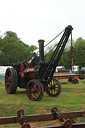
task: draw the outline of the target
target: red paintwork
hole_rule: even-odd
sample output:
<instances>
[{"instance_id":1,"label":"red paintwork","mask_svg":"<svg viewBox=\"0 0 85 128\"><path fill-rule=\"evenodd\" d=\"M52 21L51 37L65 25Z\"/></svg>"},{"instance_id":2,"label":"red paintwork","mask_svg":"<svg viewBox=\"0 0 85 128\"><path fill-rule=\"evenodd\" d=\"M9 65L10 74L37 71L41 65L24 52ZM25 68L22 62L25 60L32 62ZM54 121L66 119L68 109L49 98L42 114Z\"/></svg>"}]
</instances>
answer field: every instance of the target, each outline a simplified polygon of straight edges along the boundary
<instances>
[{"instance_id":1,"label":"red paintwork","mask_svg":"<svg viewBox=\"0 0 85 128\"><path fill-rule=\"evenodd\" d=\"M61 72L64 73L62 72L67 72L71 70L69 69L57 69L59 73Z\"/></svg>"},{"instance_id":2,"label":"red paintwork","mask_svg":"<svg viewBox=\"0 0 85 128\"><path fill-rule=\"evenodd\" d=\"M36 77L34 73L34 68L29 68L25 69L22 73L21 71L21 77L23 77L28 76L28 79L35 79Z\"/></svg>"}]
</instances>

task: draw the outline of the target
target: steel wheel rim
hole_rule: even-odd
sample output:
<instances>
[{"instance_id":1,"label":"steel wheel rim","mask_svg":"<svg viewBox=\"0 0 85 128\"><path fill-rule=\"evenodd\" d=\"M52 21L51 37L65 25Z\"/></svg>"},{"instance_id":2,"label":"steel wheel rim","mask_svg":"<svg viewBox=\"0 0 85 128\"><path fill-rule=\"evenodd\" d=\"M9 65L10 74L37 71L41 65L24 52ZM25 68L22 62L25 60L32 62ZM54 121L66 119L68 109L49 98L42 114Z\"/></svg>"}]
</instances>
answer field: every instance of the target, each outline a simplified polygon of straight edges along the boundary
<instances>
[{"instance_id":1,"label":"steel wheel rim","mask_svg":"<svg viewBox=\"0 0 85 128\"><path fill-rule=\"evenodd\" d=\"M53 77L51 81L47 86L47 88L46 93L50 96L54 97L58 96L61 92L61 85L59 81L55 78Z\"/></svg>"},{"instance_id":2,"label":"steel wheel rim","mask_svg":"<svg viewBox=\"0 0 85 128\"><path fill-rule=\"evenodd\" d=\"M48 86L48 90L50 94L55 95L56 95L56 94L58 91L58 85L56 81L54 80L52 80L49 84Z\"/></svg>"},{"instance_id":3,"label":"steel wheel rim","mask_svg":"<svg viewBox=\"0 0 85 128\"><path fill-rule=\"evenodd\" d=\"M43 91L41 87L41 83L36 80L30 80L32 81L28 83L27 86L26 90L27 92L27 96L28 96L30 100L36 101L41 99L43 95Z\"/></svg>"},{"instance_id":4,"label":"steel wheel rim","mask_svg":"<svg viewBox=\"0 0 85 128\"><path fill-rule=\"evenodd\" d=\"M12 75L10 70L8 68L5 75L5 88L8 94L9 92L10 94L10 91L12 87Z\"/></svg>"}]
</instances>

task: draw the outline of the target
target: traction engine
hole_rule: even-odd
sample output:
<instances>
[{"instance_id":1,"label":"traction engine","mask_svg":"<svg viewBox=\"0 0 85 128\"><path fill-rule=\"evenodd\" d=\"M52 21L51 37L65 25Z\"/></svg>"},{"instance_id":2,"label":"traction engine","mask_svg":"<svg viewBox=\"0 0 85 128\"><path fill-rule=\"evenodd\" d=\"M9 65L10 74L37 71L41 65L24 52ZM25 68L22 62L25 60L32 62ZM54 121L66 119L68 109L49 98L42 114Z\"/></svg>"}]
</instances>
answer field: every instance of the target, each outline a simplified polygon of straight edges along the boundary
<instances>
[{"instance_id":1,"label":"traction engine","mask_svg":"<svg viewBox=\"0 0 85 128\"><path fill-rule=\"evenodd\" d=\"M12 68L7 68L6 72L5 73L5 88L7 93L10 94L14 94L16 92L17 88L18 87L22 88L26 88L27 95L30 100L37 101L41 100L43 96L44 92L46 92L49 96L56 97L61 93L61 85L59 81L54 77L53 77L56 67L58 64L60 60L60 59L65 47L71 33L73 29L72 26L68 25L65 29L61 38L59 42L55 48L55 49L49 61L47 62L44 61L44 40L39 40L39 56L35 54L27 61L23 62L19 62L19 63L13 65Z\"/></svg>"}]
</instances>

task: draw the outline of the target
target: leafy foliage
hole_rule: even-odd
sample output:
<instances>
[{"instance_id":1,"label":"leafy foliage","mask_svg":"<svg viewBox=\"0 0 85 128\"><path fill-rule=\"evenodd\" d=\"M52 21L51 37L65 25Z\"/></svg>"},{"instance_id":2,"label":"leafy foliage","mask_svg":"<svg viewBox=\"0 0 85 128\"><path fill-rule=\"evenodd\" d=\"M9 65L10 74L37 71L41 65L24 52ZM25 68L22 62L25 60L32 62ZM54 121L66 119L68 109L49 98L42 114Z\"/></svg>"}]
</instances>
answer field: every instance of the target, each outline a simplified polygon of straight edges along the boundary
<instances>
[{"instance_id":1,"label":"leafy foliage","mask_svg":"<svg viewBox=\"0 0 85 128\"><path fill-rule=\"evenodd\" d=\"M74 50L74 64L81 66L79 67L85 66L85 40L81 38L79 38L75 41Z\"/></svg>"},{"instance_id":2,"label":"leafy foliage","mask_svg":"<svg viewBox=\"0 0 85 128\"><path fill-rule=\"evenodd\" d=\"M19 61L24 61L30 58L30 52L36 49L37 49L37 47L33 45L30 46L21 41L18 37L17 34L10 31L7 31L4 38L2 38L4 39L0 38L0 65L12 65L14 63L21 62Z\"/></svg>"},{"instance_id":3,"label":"leafy foliage","mask_svg":"<svg viewBox=\"0 0 85 128\"><path fill-rule=\"evenodd\" d=\"M11 31L6 31L5 36L14 37L17 39L18 39L18 37L16 33Z\"/></svg>"},{"instance_id":4,"label":"leafy foliage","mask_svg":"<svg viewBox=\"0 0 85 128\"><path fill-rule=\"evenodd\" d=\"M7 31L4 36L5 37L0 36L0 65L13 65L11 64L27 60L30 58L30 52L31 52L37 49L37 47L33 45L30 46L21 41L18 37L16 33L11 31ZM85 66L85 40L81 38L79 38L75 41L73 41L73 53L74 65L79 65L80 67ZM66 67L67 68L71 68L71 48L67 48L67 46L64 50L63 55L61 57L60 61L58 65L62 65ZM53 44L44 51L46 52L50 51L54 46L54 50L51 51L49 55L48 53L46 57L45 55L45 61L49 61L54 51L57 44L57 43L55 44L53 46ZM68 43L69 46L70 42L69 44L70 40Z\"/></svg>"},{"instance_id":5,"label":"leafy foliage","mask_svg":"<svg viewBox=\"0 0 85 128\"><path fill-rule=\"evenodd\" d=\"M85 66L85 40L81 38L79 38L75 41L73 41L73 55L74 65L79 65L77 66L81 67ZM60 60L59 64L57 65L62 65L66 67L67 69L71 69L72 64L71 59L71 47L67 48L65 48ZM49 62L51 55L52 57L53 51L48 55L46 56L46 60L48 60ZM48 50L51 50L52 46L48 48L50 49Z\"/></svg>"},{"instance_id":6,"label":"leafy foliage","mask_svg":"<svg viewBox=\"0 0 85 128\"><path fill-rule=\"evenodd\" d=\"M62 65L66 67L64 68L70 69L71 67L71 54L70 50L65 50L62 56L61 57L59 64L60 65Z\"/></svg>"}]
</instances>

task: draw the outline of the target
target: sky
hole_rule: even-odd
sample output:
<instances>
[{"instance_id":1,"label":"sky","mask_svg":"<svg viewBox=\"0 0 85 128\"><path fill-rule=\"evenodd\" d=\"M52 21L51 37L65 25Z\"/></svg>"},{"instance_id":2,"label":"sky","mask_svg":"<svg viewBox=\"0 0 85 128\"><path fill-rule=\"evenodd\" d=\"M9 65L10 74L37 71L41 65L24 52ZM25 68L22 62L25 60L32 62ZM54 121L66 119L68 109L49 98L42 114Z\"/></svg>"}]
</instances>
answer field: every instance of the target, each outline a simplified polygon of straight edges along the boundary
<instances>
[{"instance_id":1,"label":"sky","mask_svg":"<svg viewBox=\"0 0 85 128\"><path fill-rule=\"evenodd\" d=\"M81 37L84 39L85 39L85 0L0 0L0 35L4 34L7 31L12 31L16 33L21 40L25 43L29 45L34 45L38 46L38 42L36 42L40 39L44 39L46 44L58 34L66 27L69 25L72 25L73 29L73 39L75 40ZM58 39L54 40L57 41L57 40Z\"/></svg>"}]
</instances>

